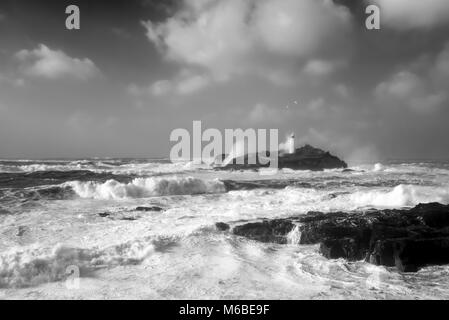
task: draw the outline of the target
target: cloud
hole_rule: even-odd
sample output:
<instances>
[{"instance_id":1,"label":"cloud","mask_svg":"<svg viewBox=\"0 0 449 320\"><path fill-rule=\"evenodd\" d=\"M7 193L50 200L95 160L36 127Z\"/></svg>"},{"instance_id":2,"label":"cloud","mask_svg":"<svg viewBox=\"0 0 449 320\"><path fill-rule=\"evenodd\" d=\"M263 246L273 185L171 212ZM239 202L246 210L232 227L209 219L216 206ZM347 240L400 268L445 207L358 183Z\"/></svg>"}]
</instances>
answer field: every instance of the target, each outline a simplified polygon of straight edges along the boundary
<instances>
[{"instance_id":1,"label":"cloud","mask_svg":"<svg viewBox=\"0 0 449 320\"><path fill-rule=\"evenodd\" d=\"M411 72L407 71L401 71L394 74L389 80L380 83L376 89L376 93L380 96L386 96L399 99L406 99L413 94L423 94L422 90L424 85L423 81L415 74Z\"/></svg>"},{"instance_id":2,"label":"cloud","mask_svg":"<svg viewBox=\"0 0 449 320\"><path fill-rule=\"evenodd\" d=\"M431 68L431 76L434 81L440 83L449 83L449 42L447 42L443 49L438 55L435 60L434 64Z\"/></svg>"},{"instance_id":3,"label":"cloud","mask_svg":"<svg viewBox=\"0 0 449 320\"><path fill-rule=\"evenodd\" d=\"M378 85L375 90L375 94L379 100L386 104L387 106L396 105L409 107L411 110L419 112L431 112L435 110L439 107L446 101L448 97L446 93L431 86L426 79L422 79L417 75L409 71L401 71L396 73L387 80Z\"/></svg>"},{"instance_id":4,"label":"cloud","mask_svg":"<svg viewBox=\"0 0 449 320\"><path fill-rule=\"evenodd\" d=\"M197 91L202 89L207 86L208 86L210 80L209 80L207 76L201 75L189 75L185 77L183 77L177 82L176 87L176 91L180 94L190 94Z\"/></svg>"},{"instance_id":5,"label":"cloud","mask_svg":"<svg viewBox=\"0 0 449 320\"><path fill-rule=\"evenodd\" d=\"M381 10L381 24L399 30L406 30L422 28L429 29L437 26L441 26L449 23L449 1L445 0L370 0L370 2L379 6Z\"/></svg>"},{"instance_id":6,"label":"cloud","mask_svg":"<svg viewBox=\"0 0 449 320\"><path fill-rule=\"evenodd\" d=\"M322 117L329 117L330 114L341 114L342 110L341 106L329 102L323 97L316 97L300 103L297 101L293 101L287 105L280 105L276 107L261 103L256 104L249 112L247 118L250 123L255 125L260 124L276 124L276 125L289 123L294 119L322 119Z\"/></svg>"},{"instance_id":7,"label":"cloud","mask_svg":"<svg viewBox=\"0 0 449 320\"><path fill-rule=\"evenodd\" d=\"M321 74L330 72L333 68L331 61L342 57L349 46L343 45L351 28L351 17L347 8L335 4L329 0L195 0L185 0L182 9L162 23L144 22L147 37L158 49L165 59L178 63L185 67L202 68L208 72L212 80L225 81L236 75L256 75L278 84L286 84L295 79L310 59L319 59L309 65L308 71Z\"/></svg>"},{"instance_id":8,"label":"cloud","mask_svg":"<svg viewBox=\"0 0 449 320\"><path fill-rule=\"evenodd\" d=\"M449 80L449 43L447 43L441 52L437 54L434 60L420 59L410 65L407 69L401 70L395 73L386 80L378 84L375 90L375 95L379 101L388 105L399 105L406 106L415 111L422 112L431 112L436 110L448 102L449 97L447 93Z\"/></svg>"},{"instance_id":9,"label":"cloud","mask_svg":"<svg viewBox=\"0 0 449 320\"><path fill-rule=\"evenodd\" d=\"M181 72L171 80L159 80L155 82L149 86L139 86L135 84L131 84L128 88L129 93L135 96L143 96L147 95L158 96L163 96L175 94L180 95L188 95L203 89L209 85L211 80L207 75L197 74L193 73L188 70L184 70Z\"/></svg>"},{"instance_id":10,"label":"cloud","mask_svg":"<svg viewBox=\"0 0 449 320\"><path fill-rule=\"evenodd\" d=\"M323 110L326 106L326 102L324 98L323 97L319 97L314 99L313 99L307 103L306 107L306 111L307 110L312 113L316 113Z\"/></svg>"},{"instance_id":11,"label":"cloud","mask_svg":"<svg viewBox=\"0 0 449 320\"><path fill-rule=\"evenodd\" d=\"M24 75L35 77L40 77L48 79L75 78L81 80L85 80L99 74L99 70L91 60L86 58L82 59L72 58L62 51L58 50L53 50L41 43L36 49L30 50L22 50L16 53L15 56L20 62L19 69Z\"/></svg>"},{"instance_id":12,"label":"cloud","mask_svg":"<svg viewBox=\"0 0 449 320\"><path fill-rule=\"evenodd\" d=\"M338 64L339 63L329 61L321 60L311 60L305 65L304 70L304 72L310 75L317 76L325 76L330 74L337 68Z\"/></svg>"},{"instance_id":13,"label":"cloud","mask_svg":"<svg viewBox=\"0 0 449 320\"><path fill-rule=\"evenodd\" d=\"M350 95L350 89L347 85L343 84L336 84L333 89L335 93L339 96L343 98L348 98Z\"/></svg>"},{"instance_id":14,"label":"cloud","mask_svg":"<svg viewBox=\"0 0 449 320\"><path fill-rule=\"evenodd\" d=\"M248 117L249 122L253 124L262 124L270 122L271 123L277 123L281 121L283 117L282 108L281 110L277 110L273 108L269 107L264 104L258 103L260 104L255 105L251 110Z\"/></svg>"},{"instance_id":15,"label":"cloud","mask_svg":"<svg viewBox=\"0 0 449 320\"><path fill-rule=\"evenodd\" d=\"M9 85L11 85L15 87L20 87L24 86L25 82L24 79L16 77L15 76L10 74L6 75L0 74L0 83L5 83Z\"/></svg>"},{"instance_id":16,"label":"cloud","mask_svg":"<svg viewBox=\"0 0 449 320\"><path fill-rule=\"evenodd\" d=\"M149 88L150 93L156 96L158 96L165 95L169 93L173 90L173 86L171 81L167 80L160 80L156 82L150 87Z\"/></svg>"}]
</instances>

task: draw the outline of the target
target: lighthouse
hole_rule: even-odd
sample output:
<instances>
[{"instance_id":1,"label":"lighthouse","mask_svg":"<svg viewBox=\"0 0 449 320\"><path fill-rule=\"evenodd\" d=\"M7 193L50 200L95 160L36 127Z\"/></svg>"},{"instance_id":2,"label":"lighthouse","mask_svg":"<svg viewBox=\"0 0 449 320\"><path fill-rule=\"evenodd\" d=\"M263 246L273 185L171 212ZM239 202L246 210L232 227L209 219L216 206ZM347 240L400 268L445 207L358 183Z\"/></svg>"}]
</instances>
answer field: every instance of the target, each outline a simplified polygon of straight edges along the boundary
<instances>
[{"instance_id":1,"label":"lighthouse","mask_svg":"<svg viewBox=\"0 0 449 320\"><path fill-rule=\"evenodd\" d=\"M287 145L288 153L290 154L294 154L295 152L295 137L293 132L289 137L288 142L288 147Z\"/></svg>"}]
</instances>

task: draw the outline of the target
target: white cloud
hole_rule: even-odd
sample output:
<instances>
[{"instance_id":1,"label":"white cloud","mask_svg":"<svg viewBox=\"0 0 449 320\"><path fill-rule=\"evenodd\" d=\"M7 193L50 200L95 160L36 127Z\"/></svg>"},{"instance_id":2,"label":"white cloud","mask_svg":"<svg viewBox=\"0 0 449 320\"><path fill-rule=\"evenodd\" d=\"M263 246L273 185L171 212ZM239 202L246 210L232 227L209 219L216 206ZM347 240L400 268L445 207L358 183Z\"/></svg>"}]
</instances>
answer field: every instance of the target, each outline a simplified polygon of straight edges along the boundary
<instances>
[{"instance_id":1,"label":"white cloud","mask_svg":"<svg viewBox=\"0 0 449 320\"><path fill-rule=\"evenodd\" d=\"M434 81L448 84L449 82L449 41L438 55L432 68L431 69L431 76Z\"/></svg>"},{"instance_id":2,"label":"white cloud","mask_svg":"<svg viewBox=\"0 0 449 320\"><path fill-rule=\"evenodd\" d=\"M180 11L163 23L155 24L150 21L144 22L148 39L155 44L166 59L180 63L186 67L201 67L208 71L212 80L223 81L235 75L247 74L260 76L278 84L288 83L297 76L309 59L321 59L321 62L312 62L312 72L329 72L332 68L331 64L324 61L333 59L347 49L348 45L342 45L350 32L351 16L346 8L336 5L330 0L198 0L184 0L184 5Z\"/></svg>"},{"instance_id":3,"label":"white cloud","mask_svg":"<svg viewBox=\"0 0 449 320\"><path fill-rule=\"evenodd\" d=\"M188 95L203 89L209 85L211 81L209 77L205 75L192 73L188 70L184 70L181 72L171 80L159 80L155 82L149 86L139 86L132 83L128 88L128 92L133 95L136 96L152 95L153 96L164 96L170 94L184 95Z\"/></svg>"},{"instance_id":4,"label":"white cloud","mask_svg":"<svg viewBox=\"0 0 449 320\"><path fill-rule=\"evenodd\" d=\"M158 96L165 95L169 93L173 90L173 86L170 80L160 80L156 82L149 88L149 89L152 94L156 96Z\"/></svg>"},{"instance_id":5,"label":"white cloud","mask_svg":"<svg viewBox=\"0 0 449 320\"><path fill-rule=\"evenodd\" d=\"M380 102L389 106L392 105L406 106L415 111L422 112L431 112L436 110L448 102L449 97L447 93L449 80L449 42L441 52L437 55L433 61L428 59L419 59L410 65L408 69L394 73L389 79L378 84L375 90L375 94Z\"/></svg>"},{"instance_id":6,"label":"white cloud","mask_svg":"<svg viewBox=\"0 0 449 320\"><path fill-rule=\"evenodd\" d=\"M66 77L76 78L81 80L85 80L94 76L99 73L99 70L91 60L86 58L82 59L72 58L62 51L58 50L53 50L41 43L36 49L30 50L25 49L17 52L15 56L19 60L20 64L19 68L24 75L35 77L41 77L49 79L58 79Z\"/></svg>"},{"instance_id":7,"label":"white cloud","mask_svg":"<svg viewBox=\"0 0 449 320\"><path fill-rule=\"evenodd\" d=\"M339 32L344 33L349 24L350 18L350 14L346 9L337 6L331 1L323 0L306 0L302 1L292 0L271 0L269 1L257 1L258 5L254 13L255 17L256 37L260 37L268 50L278 53L298 57L313 55L325 45L335 41L334 36L340 37ZM336 32L335 28L342 28Z\"/></svg>"},{"instance_id":8,"label":"white cloud","mask_svg":"<svg viewBox=\"0 0 449 320\"><path fill-rule=\"evenodd\" d=\"M421 112L430 112L435 110L444 103L447 99L446 93L437 89L432 87L427 79L422 79L417 75L409 71L400 71L392 76L388 80L381 83L376 87L375 92L377 98L388 106L393 105L404 105L410 108L411 110Z\"/></svg>"},{"instance_id":9,"label":"white cloud","mask_svg":"<svg viewBox=\"0 0 449 320\"><path fill-rule=\"evenodd\" d=\"M381 10L381 25L385 25L392 28L400 30L406 30L420 28L431 28L449 23L449 1L445 0L370 0L370 2L379 6Z\"/></svg>"},{"instance_id":10,"label":"white cloud","mask_svg":"<svg viewBox=\"0 0 449 320\"><path fill-rule=\"evenodd\" d=\"M304 72L310 75L317 76L324 76L328 75L334 71L337 67L337 63L323 60L318 60L314 59L316 60L311 60L306 64L304 68Z\"/></svg>"},{"instance_id":11,"label":"white cloud","mask_svg":"<svg viewBox=\"0 0 449 320\"><path fill-rule=\"evenodd\" d=\"M202 89L208 85L210 81L209 78L203 75L192 75L180 79L176 85L176 91L180 94L190 94L197 91Z\"/></svg>"},{"instance_id":12,"label":"white cloud","mask_svg":"<svg viewBox=\"0 0 449 320\"><path fill-rule=\"evenodd\" d=\"M407 71L400 71L392 76L390 79L379 84L376 89L376 94L379 96L388 96L400 99L405 99L409 97L413 94L418 93L422 94L422 90L424 85L423 81L415 74L411 72Z\"/></svg>"},{"instance_id":13,"label":"white cloud","mask_svg":"<svg viewBox=\"0 0 449 320\"><path fill-rule=\"evenodd\" d=\"M274 122L276 123L280 121L283 115L281 110L277 110L273 108L269 107L264 104L259 103L252 108L249 114L249 122L253 124L260 124L269 122L273 123Z\"/></svg>"}]
</instances>

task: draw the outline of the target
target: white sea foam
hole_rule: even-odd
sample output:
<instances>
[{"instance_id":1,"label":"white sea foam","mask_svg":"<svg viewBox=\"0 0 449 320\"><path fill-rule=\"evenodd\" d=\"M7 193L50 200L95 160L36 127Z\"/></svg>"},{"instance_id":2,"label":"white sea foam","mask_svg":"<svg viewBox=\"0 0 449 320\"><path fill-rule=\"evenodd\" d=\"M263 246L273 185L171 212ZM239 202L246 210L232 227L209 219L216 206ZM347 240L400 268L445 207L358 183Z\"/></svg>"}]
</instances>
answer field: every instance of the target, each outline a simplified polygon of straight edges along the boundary
<instances>
[{"instance_id":1,"label":"white sea foam","mask_svg":"<svg viewBox=\"0 0 449 320\"><path fill-rule=\"evenodd\" d=\"M377 188L355 187L343 192L336 190L320 190L309 188L288 187L280 190L270 190L262 189L231 191L224 197L222 201L216 200L215 210L234 211L241 217L263 217L263 215L288 216L294 214L303 214L309 211L319 211L323 212L360 210L368 208L389 209L405 207L412 207L421 203L438 202L449 205L449 187L439 186L399 185L391 188Z\"/></svg>"},{"instance_id":2,"label":"white sea foam","mask_svg":"<svg viewBox=\"0 0 449 320\"><path fill-rule=\"evenodd\" d=\"M296 245L300 243L301 236L301 232L298 224L287 234L287 243L290 244Z\"/></svg>"},{"instance_id":3,"label":"white sea foam","mask_svg":"<svg viewBox=\"0 0 449 320\"><path fill-rule=\"evenodd\" d=\"M449 164L384 164L375 171L372 163L351 168L359 172L343 172L339 169L320 172L283 169L273 176L261 176L259 172L243 171L234 172L205 170L190 162L171 163L136 160L104 160L102 164L98 159L93 161L62 162L45 162L48 168L28 167L23 170L45 169L51 170L64 165L69 169L79 166L124 174L131 173L143 176L128 183L114 181L88 182L74 181L63 184L14 189L0 188L1 209L0 216L0 294L8 298L157 298L162 299L221 298L228 299L269 298L273 299L310 298L318 299L335 298L449 298L449 287L446 280L449 267L431 267L414 274L401 274L362 262L349 262L342 259L328 260L319 254L317 246L296 245L300 237L299 228L294 228L288 236L290 245L283 246L256 242L217 231L214 225L218 222L232 223L241 220L250 221L285 217L315 211L323 212L408 207L423 202L449 203ZM286 179L291 185L283 189L273 188L266 182L261 189L225 191L223 184L215 178L253 181ZM68 275L67 266L80 267L81 285L79 290L67 290L63 284ZM165 210L162 214L135 212L136 206L161 205ZM155 199L141 198L162 195L206 193L195 197L162 197ZM16 164L5 162L0 165L15 167L36 164L24 162ZM162 173L155 178L152 173ZM21 201L30 198L34 201Z\"/></svg>"},{"instance_id":4,"label":"white sea foam","mask_svg":"<svg viewBox=\"0 0 449 320\"><path fill-rule=\"evenodd\" d=\"M140 163L133 163L120 165L113 168L109 170L95 170L96 172L101 171L108 171L115 174L134 174L141 175L159 173L165 174L166 173L178 173L194 171L200 169L210 169L211 167L206 164L196 164L191 161L181 161L177 162L158 163L156 162Z\"/></svg>"},{"instance_id":5,"label":"white sea foam","mask_svg":"<svg viewBox=\"0 0 449 320\"><path fill-rule=\"evenodd\" d=\"M58 244L51 248L45 248L35 245L25 248L13 248L6 252L0 255L0 288L32 286L43 283L61 280L67 277L67 268L73 266L80 270L81 276L85 276L94 271L100 268L122 265L134 265L142 262L157 250L161 245L165 245L169 241L175 241L171 239L165 239L165 241L146 239L141 240L136 240L103 249L95 248L78 248L70 247Z\"/></svg>"},{"instance_id":6,"label":"white sea foam","mask_svg":"<svg viewBox=\"0 0 449 320\"><path fill-rule=\"evenodd\" d=\"M391 190L375 190L355 192L349 196L349 202L362 207L366 206L381 207L401 207L414 206L420 203L439 202L445 204L449 202L449 191L448 187L434 187L410 185L405 185L401 184Z\"/></svg>"},{"instance_id":7,"label":"white sea foam","mask_svg":"<svg viewBox=\"0 0 449 320\"><path fill-rule=\"evenodd\" d=\"M374 166L373 170L374 172L378 172L384 170L384 166L380 163L376 163Z\"/></svg>"},{"instance_id":8,"label":"white sea foam","mask_svg":"<svg viewBox=\"0 0 449 320\"><path fill-rule=\"evenodd\" d=\"M42 171L62 171L85 170L89 170L93 172L101 173L108 172L116 174L137 174L168 173L172 173L194 171L200 169L210 169L211 167L205 163L197 164L190 161L185 161L171 162L162 160L154 161L150 160L143 162L138 162L122 163L118 160L110 160L106 161L90 160L64 161L55 161L47 160L36 163L28 163L24 161L14 161L15 165L11 163L5 164L0 161L0 172L7 173L26 173Z\"/></svg>"},{"instance_id":9,"label":"white sea foam","mask_svg":"<svg viewBox=\"0 0 449 320\"><path fill-rule=\"evenodd\" d=\"M223 183L217 179L209 181L191 177L179 177L175 176L163 178L159 177L141 178L137 178L128 183L121 183L115 180L109 180L103 183L89 181L89 182L72 181L64 184L73 188L77 195L83 198L106 199L144 198L157 196L180 195L187 195L213 193L222 193L226 191Z\"/></svg>"}]
</instances>

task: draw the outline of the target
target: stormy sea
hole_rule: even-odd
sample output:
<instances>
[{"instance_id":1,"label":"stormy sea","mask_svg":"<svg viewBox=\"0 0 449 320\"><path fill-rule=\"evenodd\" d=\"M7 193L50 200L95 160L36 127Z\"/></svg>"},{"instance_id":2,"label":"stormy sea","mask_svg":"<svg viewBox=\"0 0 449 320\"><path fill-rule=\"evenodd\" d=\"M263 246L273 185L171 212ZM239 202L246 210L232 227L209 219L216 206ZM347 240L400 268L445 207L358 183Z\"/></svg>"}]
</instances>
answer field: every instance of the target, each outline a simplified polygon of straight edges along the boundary
<instances>
[{"instance_id":1,"label":"stormy sea","mask_svg":"<svg viewBox=\"0 0 449 320\"><path fill-rule=\"evenodd\" d=\"M183 162L173 163L165 159L89 159L85 160L0 160L0 298L9 299L337 299L449 299L449 266L427 266L415 272L400 272L394 267L377 266L364 261L349 261L342 259L327 259L320 254L318 245L300 245L298 230L289 233L287 244L262 243L222 231L215 226L217 222L237 224L264 218L282 218L314 211L329 213L337 211L362 212L367 209L412 208L418 204L432 202L449 204L449 162L423 161L397 161L352 165L349 170L336 169L317 171L283 169L273 175L263 175L251 170L217 171L209 166ZM70 281L75 269L78 279L76 287Z\"/></svg>"}]
</instances>

